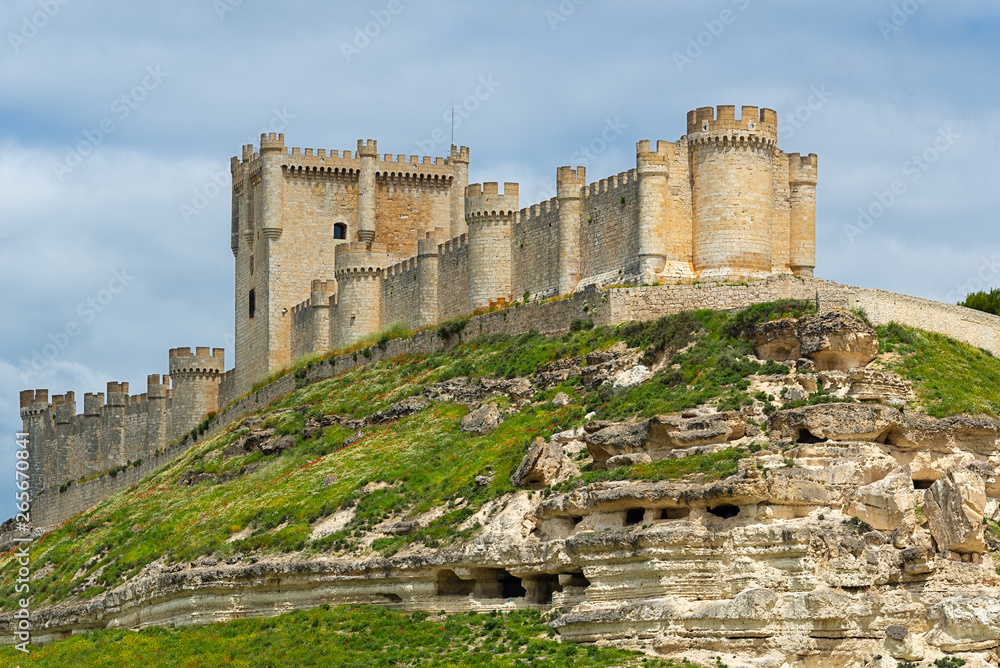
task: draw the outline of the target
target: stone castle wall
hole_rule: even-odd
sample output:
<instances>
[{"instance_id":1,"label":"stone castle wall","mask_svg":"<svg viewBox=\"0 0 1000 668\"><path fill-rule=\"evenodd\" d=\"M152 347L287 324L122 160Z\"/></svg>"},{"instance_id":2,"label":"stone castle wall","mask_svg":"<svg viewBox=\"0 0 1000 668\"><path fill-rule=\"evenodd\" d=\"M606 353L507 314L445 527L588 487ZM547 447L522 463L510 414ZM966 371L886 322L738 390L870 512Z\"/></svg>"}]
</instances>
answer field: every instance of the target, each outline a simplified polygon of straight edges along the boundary
<instances>
[{"instance_id":1,"label":"stone castle wall","mask_svg":"<svg viewBox=\"0 0 1000 668\"><path fill-rule=\"evenodd\" d=\"M26 390L20 394L20 407L24 432L28 434L28 450L32 464L29 482L36 516L46 517L60 489L75 481L104 477L110 471L152 458L199 424L206 414L218 410L220 377L224 363L223 351L200 348L193 355L189 347L170 350L169 365L173 375L150 375L147 379L147 394L129 396L129 383L109 382L106 393L86 394L82 413L77 413L78 406L73 392L53 396L50 402L48 389ZM102 483L86 489L101 489ZM47 499L46 503L36 503L41 498Z\"/></svg>"},{"instance_id":2,"label":"stone castle wall","mask_svg":"<svg viewBox=\"0 0 1000 668\"><path fill-rule=\"evenodd\" d=\"M688 114L687 133L677 141L637 142L636 168L587 184L584 168L558 167L554 199L520 208L517 183L467 186L468 148L452 147L448 158L379 155L374 140L359 141L357 153L287 148L281 135L262 136L259 151L244 146L243 159L233 158L233 250L236 256L236 376L230 381L235 392L245 392L256 381L306 355L346 346L399 320L417 328L495 304L521 299L567 295L587 285L689 281L711 278L756 278L787 273L810 276L814 265L816 157L783 153L777 146L777 116L772 110L746 106L738 120L734 106L701 107ZM311 281L337 281L337 247L358 243L380 246L365 263L381 271L365 275L376 284L364 286L357 280L334 288L335 299L321 305L310 293ZM419 244L431 239L446 247L420 269ZM328 315L305 313L310 309L328 309Z\"/></svg>"},{"instance_id":3,"label":"stone castle wall","mask_svg":"<svg viewBox=\"0 0 1000 668\"><path fill-rule=\"evenodd\" d=\"M482 335L502 334L515 335L534 330L547 335L566 332L576 319L590 319L596 324L613 325L634 320L652 319L690 309L735 309L759 302L786 298L816 300L821 309L863 307L876 325L893 321L950 336L1000 355L1000 317L958 307L884 291L858 288L813 278L786 275L739 283L708 283L623 287L600 290L595 286L578 292L566 299L514 305L470 318L463 332L464 341ZM317 381L358 366L402 355L424 354L447 349L460 341L459 337L442 338L434 328L416 333L412 338L391 340L382 348L375 346L369 349L370 357L357 353L335 356L307 368L304 381L288 374L240 398L232 390L220 391L220 413L211 421L203 438L209 438L230 423L267 406L281 396L296 389L296 383ZM34 497L33 518L35 526L51 526L130 486L192 445L190 440L143 459L142 465L130 467L116 476L105 475L83 483L73 483L61 493L57 481L47 481L45 491ZM42 435L43 448L33 450L33 462L50 460L60 452L52 435L55 429L55 411L42 390L22 411L27 432ZM103 433L116 430L114 418L109 415ZM123 452L142 447L141 438L137 445L123 443ZM442 252L441 260L449 258L462 249ZM126 400L126 405L142 405L141 401Z\"/></svg>"}]
</instances>

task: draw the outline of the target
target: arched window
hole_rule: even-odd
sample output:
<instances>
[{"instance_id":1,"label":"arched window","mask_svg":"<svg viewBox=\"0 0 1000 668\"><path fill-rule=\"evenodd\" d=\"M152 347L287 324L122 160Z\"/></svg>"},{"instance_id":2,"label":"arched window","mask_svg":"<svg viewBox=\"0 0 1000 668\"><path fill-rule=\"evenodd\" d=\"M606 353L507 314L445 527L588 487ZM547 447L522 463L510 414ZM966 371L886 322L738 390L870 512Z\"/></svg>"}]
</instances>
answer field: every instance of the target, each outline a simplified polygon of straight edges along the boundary
<instances>
[{"instance_id":1,"label":"arched window","mask_svg":"<svg viewBox=\"0 0 1000 668\"><path fill-rule=\"evenodd\" d=\"M334 226L334 240L347 240L347 225L343 223L335 223Z\"/></svg>"}]
</instances>

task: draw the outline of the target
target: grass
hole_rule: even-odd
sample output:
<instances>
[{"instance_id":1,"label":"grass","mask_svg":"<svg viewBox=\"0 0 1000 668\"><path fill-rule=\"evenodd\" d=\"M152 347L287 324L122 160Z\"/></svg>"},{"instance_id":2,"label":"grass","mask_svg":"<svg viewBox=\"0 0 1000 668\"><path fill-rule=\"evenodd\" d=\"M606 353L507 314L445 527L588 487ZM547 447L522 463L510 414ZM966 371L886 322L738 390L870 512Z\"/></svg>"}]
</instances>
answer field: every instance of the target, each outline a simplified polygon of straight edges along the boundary
<instances>
[{"instance_id":1,"label":"grass","mask_svg":"<svg viewBox=\"0 0 1000 668\"><path fill-rule=\"evenodd\" d=\"M972 414L981 413L996 417L1000 416L1000 361L985 351L941 335L892 323L877 328L882 352L899 352L899 360L891 364L890 368L912 382L920 407L928 414L939 418L954 414Z\"/></svg>"},{"instance_id":2,"label":"grass","mask_svg":"<svg viewBox=\"0 0 1000 668\"><path fill-rule=\"evenodd\" d=\"M68 521L32 546L32 592L35 609L67 600L93 597L121 585L155 560L181 564L209 555L219 559L247 554L330 553L352 557L396 554L414 543L436 548L466 539L479 530L465 522L487 502L514 491L508 479L533 439L580 425L589 411L606 420L675 412L709 402L723 409L737 409L754 400L747 392L752 374L788 373L785 365L748 360L749 343L735 336L754 323L808 310L808 304L781 302L735 313L697 311L615 328L582 323L564 336L544 337L534 332L516 336L481 337L445 352L397 358L359 367L295 390L241 423L231 424L132 487ZM306 439L303 429L307 420L334 414L359 420L424 390L429 384L462 376L531 376L540 364L608 348L620 341L641 349L645 360L667 362L649 381L623 392L587 391L576 377L536 395L533 404L514 412L505 398L497 402L509 414L495 431L481 437L460 431L466 406L440 402L395 422L366 428L356 440L351 429L337 425ZM913 382L920 401L934 415L962 412L1000 414L1000 362L971 347L940 336L891 325L880 329L884 347L901 355L892 363ZM733 474L746 451L730 448L717 453L605 471L585 471L582 483L619 479L722 478ZM258 452L222 460L217 453L245 433L248 420L264 420L264 425L297 438L295 447L269 458ZM361 541L379 522L417 518L436 507L445 513L410 535L380 537L369 547ZM13 554L0 554L0 608L13 608ZM340 532L312 539L315 523L343 510L354 516ZM177 481L188 469L234 479L182 487ZM551 402L558 391L570 395L571 404L559 407ZM833 400L816 392L806 400L808 404ZM493 478L488 485L477 485L477 474ZM246 467L258 467L242 476L233 475Z\"/></svg>"},{"instance_id":3,"label":"grass","mask_svg":"<svg viewBox=\"0 0 1000 668\"><path fill-rule=\"evenodd\" d=\"M544 625L541 613L530 610L486 614L464 613L449 615L410 614L371 606L320 607L309 611L299 611L265 619L256 618L180 629L150 628L142 631L106 630L76 636L22 654L8 647L0 648L0 665L38 668L142 666L152 668L220 667L257 668L284 666L336 666L346 668L394 668L398 666L453 667L508 667L530 665L536 668L561 668L575 666L586 668L636 667L661 668L695 668L695 664L646 657L638 652L555 641L552 629Z\"/></svg>"}]
</instances>

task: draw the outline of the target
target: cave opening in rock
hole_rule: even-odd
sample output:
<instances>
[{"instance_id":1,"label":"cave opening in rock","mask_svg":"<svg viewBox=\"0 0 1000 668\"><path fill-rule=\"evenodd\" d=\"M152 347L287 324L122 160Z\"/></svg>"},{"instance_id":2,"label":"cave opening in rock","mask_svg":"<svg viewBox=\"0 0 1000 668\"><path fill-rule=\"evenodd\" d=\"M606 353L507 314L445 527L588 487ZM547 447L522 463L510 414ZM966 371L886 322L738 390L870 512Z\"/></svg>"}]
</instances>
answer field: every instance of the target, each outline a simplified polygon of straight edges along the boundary
<instances>
[{"instance_id":1,"label":"cave opening in rock","mask_svg":"<svg viewBox=\"0 0 1000 668\"><path fill-rule=\"evenodd\" d=\"M542 574L531 578L526 581L527 599L528 603L551 605L553 601L553 593L562 591L563 587L560 583L560 579L558 574Z\"/></svg>"},{"instance_id":2,"label":"cave opening in rock","mask_svg":"<svg viewBox=\"0 0 1000 668\"><path fill-rule=\"evenodd\" d=\"M443 570L438 573L437 580L437 587L436 591L438 596L467 596L473 593L475 586L475 580L465 580L460 578L451 570Z\"/></svg>"},{"instance_id":3,"label":"cave opening in rock","mask_svg":"<svg viewBox=\"0 0 1000 668\"><path fill-rule=\"evenodd\" d=\"M660 519L667 520L679 520L688 518L690 513L690 509L685 507L679 507L675 508L664 508L661 510Z\"/></svg>"},{"instance_id":4,"label":"cave opening in rock","mask_svg":"<svg viewBox=\"0 0 1000 668\"><path fill-rule=\"evenodd\" d=\"M798 432L798 436L796 440L800 443L807 444L822 443L827 441L827 439L818 437L811 433L808 429L800 428Z\"/></svg>"},{"instance_id":5,"label":"cave opening in rock","mask_svg":"<svg viewBox=\"0 0 1000 668\"><path fill-rule=\"evenodd\" d=\"M645 508L631 508L626 510L625 521L625 526L630 526L639 524L642 522L645 515Z\"/></svg>"},{"instance_id":6,"label":"cave opening in rock","mask_svg":"<svg viewBox=\"0 0 1000 668\"><path fill-rule=\"evenodd\" d=\"M736 517L739 513L739 509L737 506L730 504L722 504L708 508L708 512L714 516L726 519Z\"/></svg>"},{"instance_id":7,"label":"cave opening in rock","mask_svg":"<svg viewBox=\"0 0 1000 668\"><path fill-rule=\"evenodd\" d=\"M590 586L591 582L582 572L577 573L564 573L559 576L559 579L563 586L572 587L578 587L585 588Z\"/></svg>"},{"instance_id":8,"label":"cave opening in rock","mask_svg":"<svg viewBox=\"0 0 1000 668\"><path fill-rule=\"evenodd\" d=\"M502 575L498 579L500 586L500 590L503 598L523 598L526 594L526 590L522 583L522 579L512 575L506 571L502 571Z\"/></svg>"},{"instance_id":9,"label":"cave opening in rock","mask_svg":"<svg viewBox=\"0 0 1000 668\"><path fill-rule=\"evenodd\" d=\"M931 479L913 479L913 483L914 489L922 490L923 489L927 489L931 487L935 481Z\"/></svg>"},{"instance_id":10,"label":"cave opening in rock","mask_svg":"<svg viewBox=\"0 0 1000 668\"><path fill-rule=\"evenodd\" d=\"M572 516L571 519L574 525L575 526L579 524L583 521L583 516Z\"/></svg>"}]
</instances>

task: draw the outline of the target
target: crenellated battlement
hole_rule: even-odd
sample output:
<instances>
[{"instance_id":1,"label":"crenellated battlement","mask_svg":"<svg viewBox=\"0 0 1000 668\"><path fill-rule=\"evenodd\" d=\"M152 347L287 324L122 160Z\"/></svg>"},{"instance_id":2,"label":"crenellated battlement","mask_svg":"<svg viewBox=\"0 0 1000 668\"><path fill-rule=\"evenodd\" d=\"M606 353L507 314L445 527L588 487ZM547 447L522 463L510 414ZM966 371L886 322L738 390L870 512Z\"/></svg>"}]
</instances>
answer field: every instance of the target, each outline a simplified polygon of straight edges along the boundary
<instances>
[{"instance_id":1,"label":"crenellated battlement","mask_svg":"<svg viewBox=\"0 0 1000 668\"><path fill-rule=\"evenodd\" d=\"M813 153L806 156L802 156L797 153L792 153L787 155L789 170L789 181L790 185L811 185L815 186L817 183L818 159L817 155Z\"/></svg>"},{"instance_id":2,"label":"crenellated battlement","mask_svg":"<svg viewBox=\"0 0 1000 668\"><path fill-rule=\"evenodd\" d=\"M284 133L269 133L261 134L260 141L260 155L275 153L285 153Z\"/></svg>"},{"instance_id":3,"label":"crenellated battlement","mask_svg":"<svg viewBox=\"0 0 1000 668\"><path fill-rule=\"evenodd\" d=\"M760 109L755 106L742 106L740 119L735 118L735 105L718 105L717 110L712 107L701 107L687 113L687 135L700 138L707 133L723 136L739 135L744 136L752 135L775 140L777 136L777 114L774 110L766 108Z\"/></svg>"},{"instance_id":4,"label":"crenellated battlement","mask_svg":"<svg viewBox=\"0 0 1000 668\"><path fill-rule=\"evenodd\" d=\"M388 250L387 244L380 242L367 243L363 242L352 242L338 245L335 249L335 275L338 282L352 278L380 275L387 264Z\"/></svg>"},{"instance_id":5,"label":"crenellated battlement","mask_svg":"<svg viewBox=\"0 0 1000 668\"><path fill-rule=\"evenodd\" d=\"M468 245L468 235L467 233L446 241L438 246L438 252L440 256L448 255L460 251Z\"/></svg>"},{"instance_id":6,"label":"crenellated battlement","mask_svg":"<svg viewBox=\"0 0 1000 668\"><path fill-rule=\"evenodd\" d=\"M504 192L500 194L498 182L488 182L483 184L471 184L466 188L465 211L466 224L495 221L504 218L511 218L518 210L519 184L510 182L504 183Z\"/></svg>"},{"instance_id":7,"label":"crenellated battlement","mask_svg":"<svg viewBox=\"0 0 1000 668\"><path fill-rule=\"evenodd\" d=\"M638 182L639 175L637 169L627 170L592 183L587 186L584 193L588 197L592 197L607 193L610 193L629 186Z\"/></svg>"},{"instance_id":8,"label":"crenellated battlement","mask_svg":"<svg viewBox=\"0 0 1000 668\"><path fill-rule=\"evenodd\" d=\"M178 382L181 376L219 376L224 372L225 362L223 349L216 348L211 350L207 347L198 347L194 353L187 347L173 349L169 350L169 361L170 377Z\"/></svg>"}]
</instances>

